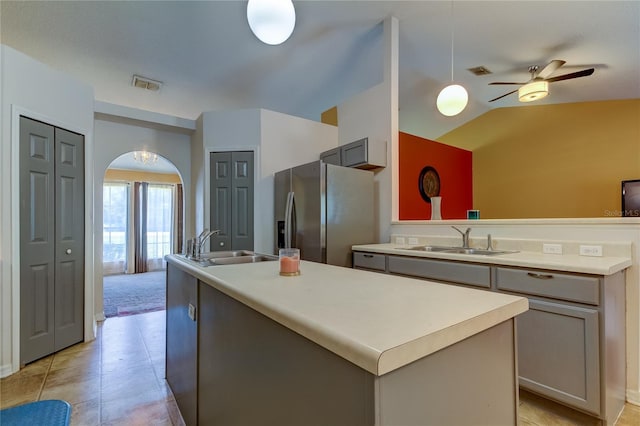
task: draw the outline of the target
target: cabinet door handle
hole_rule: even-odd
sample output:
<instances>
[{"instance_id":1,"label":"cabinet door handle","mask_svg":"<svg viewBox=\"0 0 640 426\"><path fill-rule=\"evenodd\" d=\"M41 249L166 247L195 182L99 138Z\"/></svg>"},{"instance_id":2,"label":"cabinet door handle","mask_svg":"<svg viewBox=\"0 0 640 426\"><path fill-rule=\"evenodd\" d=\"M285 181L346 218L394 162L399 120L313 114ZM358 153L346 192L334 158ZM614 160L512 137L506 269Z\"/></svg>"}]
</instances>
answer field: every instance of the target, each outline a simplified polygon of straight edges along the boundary
<instances>
[{"instance_id":1,"label":"cabinet door handle","mask_svg":"<svg viewBox=\"0 0 640 426\"><path fill-rule=\"evenodd\" d=\"M364 257L367 258L373 258L374 256L370 254L364 254Z\"/></svg>"},{"instance_id":2,"label":"cabinet door handle","mask_svg":"<svg viewBox=\"0 0 640 426\"><path fill-rule=\"evenodd\" d=\"M543 274L528 272L527 275L533 278L545 280L552 279L553 277L553 275L547 274Z\"/></svg>"}]
</instances>

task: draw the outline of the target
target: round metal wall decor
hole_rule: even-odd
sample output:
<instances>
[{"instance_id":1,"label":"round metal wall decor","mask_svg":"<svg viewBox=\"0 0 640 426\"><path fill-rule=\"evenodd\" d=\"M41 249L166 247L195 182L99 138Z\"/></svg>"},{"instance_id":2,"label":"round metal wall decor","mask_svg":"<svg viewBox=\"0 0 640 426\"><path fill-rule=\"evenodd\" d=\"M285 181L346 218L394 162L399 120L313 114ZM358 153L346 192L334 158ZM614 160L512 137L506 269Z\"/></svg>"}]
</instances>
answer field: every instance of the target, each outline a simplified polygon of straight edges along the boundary
<instances>
[{"instance_id":1,"label":"round metal wall decor","mask_svg":"<svg viewBox=\"0 0 640 426\"><path fill-rule=\"evenodd\" d=\"M431 166L425 166L421 171L419 175L418 185L420 194L427 203L431 203L431 197L439 196L440 192L440 178L435 168Z\"/></svg>"}]
</instances>

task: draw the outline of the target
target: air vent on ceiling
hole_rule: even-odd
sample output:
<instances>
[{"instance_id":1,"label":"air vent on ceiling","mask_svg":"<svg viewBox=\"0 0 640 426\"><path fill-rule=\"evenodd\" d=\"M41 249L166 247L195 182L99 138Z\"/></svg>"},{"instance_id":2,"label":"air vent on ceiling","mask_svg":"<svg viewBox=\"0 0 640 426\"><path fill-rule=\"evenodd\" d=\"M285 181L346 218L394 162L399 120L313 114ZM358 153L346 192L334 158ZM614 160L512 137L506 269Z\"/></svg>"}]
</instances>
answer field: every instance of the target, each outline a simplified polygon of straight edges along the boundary
<instances>
[{"instance_id":1,"label":"air vent on ceiling","mask_svg":"<svg viewBox=\"0 0 640 426\"><path fill-rule=\"evenodd\" d=\"M485 67L483 66L479 66L477 67L469 68L468 70L472 73L477 76L492 74L492 72Z\"/></svg>"},{"instance_id":2,"label":"air vent on ceiling","mask_svg":"<svg viewBox=\"0 0 640 426\"><path fill-rule=\"evenodd\" d=\"M152 91L159 91L163 83L159 81L157 81L144 77L137 75L133 75L132 86Z\"/></svg>"}]
</instances>

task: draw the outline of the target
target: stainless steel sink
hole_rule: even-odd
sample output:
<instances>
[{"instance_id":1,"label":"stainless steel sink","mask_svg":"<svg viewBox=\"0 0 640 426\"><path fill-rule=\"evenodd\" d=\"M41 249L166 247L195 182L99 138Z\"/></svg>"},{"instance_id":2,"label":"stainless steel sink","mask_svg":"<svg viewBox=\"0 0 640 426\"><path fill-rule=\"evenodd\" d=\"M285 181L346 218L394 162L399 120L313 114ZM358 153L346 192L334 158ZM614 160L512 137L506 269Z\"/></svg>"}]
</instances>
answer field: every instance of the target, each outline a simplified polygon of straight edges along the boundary
<instances>
[{"instance_id":1,"label":"stainless steel sink","mask_svg":"<svg viewBox=\"0 0 640 426\"><path fill-rule=\"evenodd\" d=\"M407 248L407 250L421 251L436 252L459 254L481 255L490 256L513 253L517 251L496 250L490 250L474 248L453 247L441 246L417 246L415 247Z\"/></svg>"},{"instance_id":2,"label":"stainless steel sink","mask_svg":"<svg viewBox=\"0 0 640 426\"><path fill-rule=\"evenodd\" d=\"M205 266L226 265L236 264L253 263L267 261L274 261L278 260L278 256L259 254L253 254L251 255L241 255L233 257L218 257L206 259L202 260L199 262L201 266Z\"/></svg>"},{"instance_id":3,"label":"stainless steel sink","mask_svg":"<svg viewBox=\"0 0 640 426\"><path fill-rule=\"evenodd\" d=\"M200 266L207 266L224 265L250 263L278 260L278 256L258 253L246 250L240 250L236 251L223 251L209 252L201 254L200 258L185 258L189 261L197 264Z\"/></svg>"},{"instance_id":4,"label":"stainless steel sink","mask_svg":"<svg viewBox=\"0 0 640 426\"><path fill-rule=\"evenodd\" d=\"M204 260L208 259L221 258L231 258L243 256L252 256L256 253L246 250L237 250L235 251L223 251L205 252L200 255L200 259Z\"/></svg>"}]
</instances>

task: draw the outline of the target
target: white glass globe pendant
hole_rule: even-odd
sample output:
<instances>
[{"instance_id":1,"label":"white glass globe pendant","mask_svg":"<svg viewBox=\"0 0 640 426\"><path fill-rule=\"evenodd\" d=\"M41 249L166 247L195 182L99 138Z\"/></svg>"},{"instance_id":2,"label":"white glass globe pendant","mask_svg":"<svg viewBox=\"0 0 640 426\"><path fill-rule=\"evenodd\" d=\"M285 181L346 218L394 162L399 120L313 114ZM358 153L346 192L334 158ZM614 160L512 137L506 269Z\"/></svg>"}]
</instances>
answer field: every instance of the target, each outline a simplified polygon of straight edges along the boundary
<instances>
[{"instance_id":1,"label":"white glass globe pendant","mask_svg":"<svg viewBox=\"0 0 640 426\"><path fill-rule=\"evenodd\" d=\"M438 95L436 104L439 111L446 116L455 116L464 110L468 102L468 95L466 89L460 85L453 84L444 88Z\"/></svg>"},{"instance_id":2,"label":"white glass globe pendant","mask_svg":"<svg viewBox=\"0 0 640 426\"><path fill-rule=\"evenodd\" d=\"M257 38L266 44L273 45L279 45L288 39L291 35L295 26L295 22L296 18L294 6L292 0L249 0L247 6L247 20L252 31Z\"/></svg>"}]
</instances>

